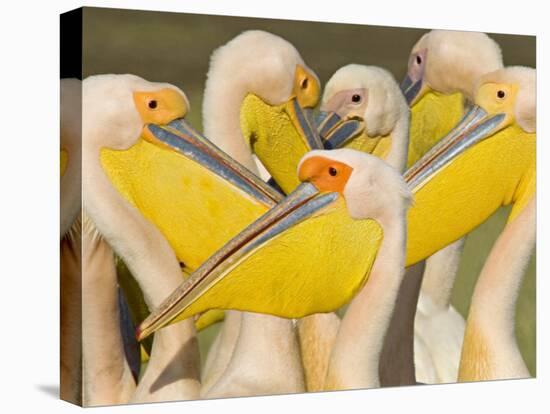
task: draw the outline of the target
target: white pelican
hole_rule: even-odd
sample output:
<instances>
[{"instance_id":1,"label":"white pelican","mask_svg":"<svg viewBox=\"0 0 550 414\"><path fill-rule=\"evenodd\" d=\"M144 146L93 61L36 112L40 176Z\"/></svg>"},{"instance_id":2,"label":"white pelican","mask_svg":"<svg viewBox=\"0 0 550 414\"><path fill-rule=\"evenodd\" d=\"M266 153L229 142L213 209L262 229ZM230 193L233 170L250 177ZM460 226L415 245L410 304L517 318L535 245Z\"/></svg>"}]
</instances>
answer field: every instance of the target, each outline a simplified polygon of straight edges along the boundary
<instances>
[{"instance_id":1,"label":"white pelican","mask_svg":"<svg viewBox=\"0 0 550 414\"><path fill-rule=\"evenodd\" d=\"M60 277L61 281L60 306L60 398L78 404L82 404L82 376L81 305L82 301L81 292L81 223L79 215L81 210L80 185L81 155L81 81L77 79L61 79L60 84L60 119L61 173L60 196Z\"/></svg>"},{"instance_id":2,"label":"white pelican","mask_svg":"<svg viewBox=\"0 0 550 414\"><path fill-rule=\"evenodd\" d=\"M110 247L100 238L95 237L97 233L85 215L82 219L81 206L81 146L82 82L77 79L61 79L61 93L61 220L61 394L62 398L82 405L102 405L126 402L135 388L135 383L126 360L119 326L118 291ZM89 355L97 358L90 362ZM82 341L84 331L87 340Z\"/></svg>"},{"instance_id":3,"label":"white pelican","mask_svg":"<svg viewBox=\"0 0 550 414\"><path fill-rule=\"evenodd\" d=\"M103 149L125 150L135 145L141 137L143 127L147 122L167 123L184 115L188 107L185 95L177 88L168 84L152 83L131 75L100 75L89 77L83 82L82 101L82 132L83 208L99 233L128 265L140 285L150 308L158 305L182 280L181 269L174 253L163 234L118 193L103 169L100 157ZM199 388L196 339L192 321L186 321L155 337L151 356L147 369L130 400L134 402L159 401L174 399L198 398ZM100 354L92 352L91 359L96 361L101 358Z\"/></svg>"},{"instance_id":4,"label":"white pelican","mask_svg":"<svg viewBox=\"0 0 550 414\"><path fill-rule=\"evenodd\" d=\"M472 381L529 377L530 375L518 347L515 335L515 308L518 295L528 262L536 242L536 203L535 190L536 172L534 156L529 168L517 183L518 188L511 214L503 231L497 240L486 261L476 284L468 315L458 377L459 381ZM529 140L533 139L536 132L536 73L534 69L525 67L509 67L485 75L480 79L475 101L486 107L506 113L506 127L503 131L510 138Z\"/></svg>"},{"instance_id":5,"label":"white pelican","mask_svg":"<svg viewBox=\"0 0 550 414\"><path fill-rule=\"evenodd\" d=\"M81 285L82 267L80 218L79 218L60 242L60 398L77 404L82 404L82 329L81 324L82 304Z\"/></svg>"},{"instance_id":6,"label":"white pelican","mask_svg":"<svg viewBox=\"0 0 550 414\"><path fill-rule=\"evenodd\" d=\"M396 81L388 71L380 67L351 64L338 69L327 82L323 95L321 110L327 112L333 112L345 119L359 118L365 121L365 129L361 135L352 139L342 146L373 154L381 158L402 174L406 167L409 136L409 109ZM339 324L339 317L335 314L318 314L300 320L298 324L303 362L306 375L308 390L322 390L329 358Z\"/></svg>"},{"instance_id":7,"label":"white pelican","mask_svg":"<svg viewBox=\"0 0 550 414\"><path fill-rule=\"evenodd\" d=\"M123 341L121 336L118 303L118 290L112 252L109 246L99 237L93 225L81 210L81 144L82 82L77 79L61 79L61 141L62 167L61 190L61 232L63 237L61 245L61 397L86 406L126 403L135 389L135 383L125 355Z\"/></svg>"},{"instance_id":8,"label":"white pelican","mask_svg":"<svg viewBox=\"0 0 550 414\"><path fill-rule=\"evenodd\" d=\"M380 385L379 373L379 360L386 332L389 326L397 295L404 273L406 234L405 216L412 196L400 173L375 157L351 150L342 149L329 152L313 152L305 157L301 165L302 170L308 161L320 158L342 162L352 167L353 171L344 190L347 205L353 217L358 218L370 217L376 219L381 226L384 234L384 238L366 284L352 301L343 318L337 333L329 360L324 387L325 390L376 387Z\"/></svg>"},{"instance_id":9,"label":"white pelican","mask_svg":"<svg viewBox=\"0 0 550 414\"><path fill-rule=\"evenodd\" d=\"M204 95L203 107L204 131L206 137L250 170L265 179L270 177L253 154L254 144L241 130L241 116L246 116L247 109L242 103L249 94L273 106L285 104L294 97L302 107L315 106L319 96L318 78L305 64L298 51L287 41L270 33L259 31L246 31L212 53ZM294 326L291 320L258 314L227 311L222 328L211 349L206 362L201 395L211 397L301 392L305 390L302 367L299 357L299 349Z\"/></svg>"},{"instance_id":10,"label":"white pelican","mask_svg":"<svg viewBox=\"0 0 550 414\"><path fill-rule=\"evenodd\" d=\"M61 151L60 218L60 231L61 237L65 236L79 215L81 207L80 187L81 179L81 81L78 79L70 78L60 80L60 137Z\"/></svg>"},{"instance_id":11,"label":"white pelican","mask_svg":"<svg viewBox=\"0 0 550 414\"><path fill-rule=\"evenodd\" d=\"M447 133L474 101L476 84L480 77L503 66L501 50L497 43L484 33L455 31L433 30L422 36L412 49L409 59L407 78L404 83L405 93L412 106L411 131L408 163L409 167L429 150L441 136ZM414 339L416 378L421 383L443 383L456 381L465 324L464 319L450 303L451 293L459 265L464 239L459 239L442 249L427 260L414 323ZM404 296L400 296L399 303L406 302ZM415 295L405 290L404 294Z\"/></svg>"},{"instance_id":12,"label":"white pelican","mask_svg":"<svg viewBox=\"0 0 550 414\"><path fill-rule=\"evenodd\" d=\"M82 395L82 402L84 406L123 404L129 401L136 389L136 383L125 355L123 339L121 333L117 275L115 265L113 252L108 244L103 240L86 214L83 211L82 226L82 283L81 287L82 307L81 319L82 327L82 362L83 366Z\"/></svg>"}]
</instances>

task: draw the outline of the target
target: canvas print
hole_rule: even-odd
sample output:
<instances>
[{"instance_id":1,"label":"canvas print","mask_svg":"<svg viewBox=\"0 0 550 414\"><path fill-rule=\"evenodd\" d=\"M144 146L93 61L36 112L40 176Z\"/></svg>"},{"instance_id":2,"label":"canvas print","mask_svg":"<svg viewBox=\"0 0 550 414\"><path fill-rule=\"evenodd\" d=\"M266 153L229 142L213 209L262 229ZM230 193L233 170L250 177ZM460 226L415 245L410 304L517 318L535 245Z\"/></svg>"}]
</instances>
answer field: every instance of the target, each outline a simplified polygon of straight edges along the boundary
<instances>
[{"instance_id":1,"label":"canvas print","mask_svg":"<svg viewBox=\"0 0 550 414\"><path fill-rule=\"evenodd\" d=\"M60 242L61 280L61 399L86 406L219 398L526 378L536 376L535 346L536 146L535 37L456 30L421 29L94 8L83 8L61 15L61 219Z\"/></svg>"}]
</instances>

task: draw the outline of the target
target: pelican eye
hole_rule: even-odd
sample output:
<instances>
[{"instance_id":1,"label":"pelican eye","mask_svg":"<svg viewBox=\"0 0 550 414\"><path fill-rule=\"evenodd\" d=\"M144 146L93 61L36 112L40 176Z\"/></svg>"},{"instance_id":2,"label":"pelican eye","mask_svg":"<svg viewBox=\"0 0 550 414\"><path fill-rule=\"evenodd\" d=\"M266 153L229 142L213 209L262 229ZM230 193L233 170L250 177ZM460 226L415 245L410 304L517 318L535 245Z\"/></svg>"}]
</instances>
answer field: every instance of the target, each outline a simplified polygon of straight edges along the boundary
<instances>
[{"instance_id":1,"label":"pelican eye","mask_svg":"<svg viewBox=\"0 0 550 414\"><path fill-rule=\"evenodd\" d=\"M498 90L497 95L497 96L499 99L503 99L506 95L505 91L501 90Z\"/></svg>"},{"instance_id":2,"label":"pelican eye","mask_svg":"<svg viewBox=\"0 0 550 414\"><path fill-rule=\"evenodd\" d=\"M157 101L155 100L150 100L148 103L148 107L151 109L156 109L158 105Z\"/></svg>"},{"instance_id":3,"label":"pelican eye","mask_svg":"<svg viewBox=\"0 0 550 414\"><path fill-rule=\"evenodd\" d=\"M330 176L334 177L334 175L335 177L338 173L337 169L333 167L329 167L328 171Z\"/></svg>"},{"instance_id":4,"label":"pelican eye","mask_svg":"<svg viewBox=\"0 0 550 414\"><path fill-rule=\"evenodd\" d=\"M358 94L354 94L351 99L353 103L360 103L361 101L361 96Z\"/></svg>"},{"instance_id":5,"label":"pelican eye","mask_svg":"<svg viewBox=\"0 0 550 414\"><path fill-rule=\"evenodd\" d=\"M308 84L309 82L307 77L302 80L300 85L302 89L306 89L308 86Z\"/></svg>"},{"instance_id":6,"label":"pelican eye","mask_svg":"<svg viewBox=\"0 0 550 414\"><path fill-rule=\"evenodd\" d=\"M417 55L416 58L416 62L419 66L422 62L422 59L420 55Z\"/></svg>"}]
</instances>

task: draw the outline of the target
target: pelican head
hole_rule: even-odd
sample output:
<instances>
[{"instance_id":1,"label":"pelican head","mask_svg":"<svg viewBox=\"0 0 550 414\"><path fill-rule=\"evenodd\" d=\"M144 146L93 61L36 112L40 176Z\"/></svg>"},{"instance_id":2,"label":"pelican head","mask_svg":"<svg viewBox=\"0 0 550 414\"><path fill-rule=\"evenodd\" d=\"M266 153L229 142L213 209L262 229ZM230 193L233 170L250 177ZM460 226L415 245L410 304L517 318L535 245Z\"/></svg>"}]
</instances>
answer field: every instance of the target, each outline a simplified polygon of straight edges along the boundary
<instances>
[{"instance_id":1,"label":"pelican head","mask_svg":"<svg viewBox=\"0 0 550 414\"><path fill-rule=\"evenodd\" d=\"M294 96L302 107L313 107L317 104L320 93L319 78L307 66L294 46L284 39L271 33L258 30L252 30L243 32L224 45L214 51L211 57L210 68L206 87L224 88L218 81L218 76L226 76L231 69L232 82L248 87L241 89L244 95L251 93L258 95L267 103L271 105L280 105ZM207 116L204 122L208 122Z\"/></svg>"},{"instance_id":2,"label":"pelican head","mask_svg":"<svg viewBox=\"0 0 550 414\"><path fill-rule=\"evenodd\" d=\"M481 107L490 115L501 113L506 114L501 124L501 129L515 123L527 133L532 133L536 132L536 72L534 68L516 66L512 66L489 73L481 77L478 82L475 103Z\"/></svg>"},{"instance_id":3,"label":"pelican head","mask_svg":"<svg viewBox=\"0 0 550 414\"><path fill-rule=\"evenodd\" d=\"M389 134L395 127L398 120L404 116L408 116L408 109L401 92L392 75L385 69L373 66L367 66L355 64L350 64L337 70L327 83L325 87L321 106L321 110L335 112L344 119L359 118L364 120L367 134L372 137Z\"/></svg>"},{"instance_id":4,"label":"pelican head","mask_svg":"<svg viewBox=\"0 0 550 414\"><path fill-rule=\"evenodd\" d=\"M385 159L395 168L401 170L405 167L408 139L409 109L399 87L390 73L383 68L354 64L350 64L337 70L327 83L324 92L320 111L329 112L334 112L344 119L358 119L364 123L364 130L362 135L352 136L345 142L334 142L334 137L329 140L331 147L347 147L371 153Z\"/></svg>"},{"instance_id":5,"label":"pelican head","mask_svg":"<svg viewBox=\"0 0 550 414\"><path fill-rule=\"evenodd\" d=\"M250 169L254 169L251 151L257 155L270 173L285 190L292 190L296 185L295 168L301 156L310 148L321 148L322 144L315 134L305 108L312 108L317 105L320 95L320 85L318 77L307 66L295 47L283 38L263 31L246 31L219 48L212 55L206 84L203 107L203 114L205 135L226 152Z\"/></svg>"},{"instance_id":6,"label":"pelican head","mask_svg":"<svg viewBox=\"0 0 550 414\"><path fill-rule=\"evenodd\" d=\"M299 177L301 181L308 181L315 185L320 192L337 191L343 195L349 215L356 220L371 218L381 223L385 223L404 212L412 200L412 194L400 173L386 162L377 157L351 149L339 149L330 151L322 150L311 151L302 159L298 168Z\"/></svg>"},{"instance_id":7,"label":"pelican head","mask_svg":"<svg viewBox=\"0 0 550 414\"><path fill-rule=\"evenodd\" d=\"M397 219L403 223L405 211L410 202L411 194L399 172L375 156L348 149L311 151L299 163L298 174L301 185L273 208L245 229L206 261L141 324L136 334L141 340L162 327L210 309L233 309L270 314L288 318L296 318L316 313L333 311L348 302L366 282L386 230Z\"/></svg>"},{"instance_id":8,"label":"pelican head","mask_svg":"<svg viewBox=\"0 0 550 414\"><path fill-rule=\"evenodd\" d=\"M167 124L175 119L184 117L189 109L189 103L184 93L178 88L170 84L150 82L134 75L126 74L124 75L98 75L87 78L83 83L83 112L82 116L83 130L83 143L98 148L108 148L114 150L127 150L136 144L141 137L148 139L149 135L144 127L149 123L160 124Z\"/></svg>"},{"instance_id":9,"label":"pelican head","mask_svg":"<svg viewBox=\"0 0 550 414\"><path fill-rule=\"evenodd\" d=\"M403 82L402 88L410 107L430 91L435 91L447 95L460 91L468 100L473 101L476 82L482 74L502 68L502 55L499 45L484 33L473 32L434 30L423 35L413 48L409 57L407 76Z\"/></svg>"}]
</instances>

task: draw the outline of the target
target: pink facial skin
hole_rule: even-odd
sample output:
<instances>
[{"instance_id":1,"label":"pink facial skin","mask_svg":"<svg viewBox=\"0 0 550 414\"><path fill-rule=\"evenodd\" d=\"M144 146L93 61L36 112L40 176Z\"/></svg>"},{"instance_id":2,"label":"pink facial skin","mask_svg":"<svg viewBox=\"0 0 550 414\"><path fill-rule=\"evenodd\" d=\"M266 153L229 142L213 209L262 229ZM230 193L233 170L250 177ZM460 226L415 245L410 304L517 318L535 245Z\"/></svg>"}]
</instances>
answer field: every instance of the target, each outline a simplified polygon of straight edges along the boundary
<instances>
[{"instance_id":1,"label":"pink facial skin","mask_svg":"<svg viewBox=\"0 0 550 414\"><path fill-rule=\"evenodd\" d=\"M420 81L423 77L425 72L427 53L427 49L425 48L414 53L409 57L408 70L407 74L413 83Z\"/></svg>"},{"instance_id":2,"label":"pink facial skin","mask_svg":"<svg viewBox=\"0 0 550 414\"><path fill-rule=\"evenodd\" d=\"M349 115L362 115L365 111L367 104L368 96L368 92L366 88L359 88L355 89L350 89L341 91L337 93L321 106L321 111L337 113L340 117L345 118Z\"/></svg>"}]
</instances>

